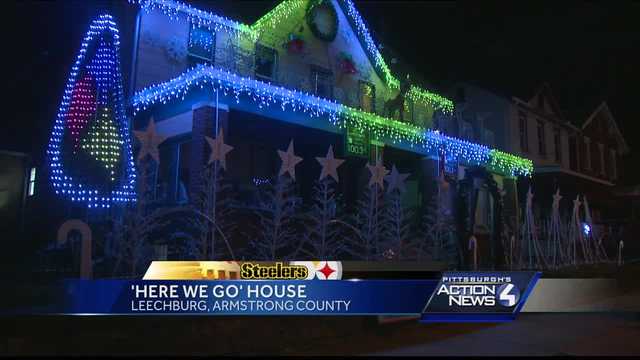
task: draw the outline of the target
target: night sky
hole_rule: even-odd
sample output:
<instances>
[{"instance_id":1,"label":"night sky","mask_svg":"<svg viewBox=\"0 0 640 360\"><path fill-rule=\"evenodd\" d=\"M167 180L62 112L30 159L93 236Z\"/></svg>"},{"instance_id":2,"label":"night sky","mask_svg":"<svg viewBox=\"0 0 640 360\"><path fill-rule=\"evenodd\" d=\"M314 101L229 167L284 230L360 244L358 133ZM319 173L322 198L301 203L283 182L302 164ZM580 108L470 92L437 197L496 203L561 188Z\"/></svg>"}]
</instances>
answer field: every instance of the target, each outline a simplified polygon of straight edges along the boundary
<instances>
[{"instance_id":1,"label":"night sky","mask_svg":"<svg viewBox=\"0 0 640 360\"><path fill-rule=\"evenodd\" d=\"M640 81L640 2L585 3L581 2L476 2L354 1L369 26L375 40L383 45L382 52L388 63L392 57L398 58L397 72L410 71L417 82L442 90L456 81L469 81L499 93L528 99L538 85L545 81L549 83L567 119L576 124L581 124L603 99L607 101L632 151L626 160L626 184L640 183L640 141L637 135L640 113L638 88ZM3 13L5 73L4 77L8 92L5 98L4 131L0 132L0 149L27 152L39 162L43 161L49 132L54 121L68 73L89 23L93 17L105 10L111 12L119 23L123 46L123 73L129 73L130 50L136 7L124 1L70 1L23 1L10 3ZM190 3L237 20L250 23L275 6L277 1L199 1Z\"/></svg>"}]
</instances>

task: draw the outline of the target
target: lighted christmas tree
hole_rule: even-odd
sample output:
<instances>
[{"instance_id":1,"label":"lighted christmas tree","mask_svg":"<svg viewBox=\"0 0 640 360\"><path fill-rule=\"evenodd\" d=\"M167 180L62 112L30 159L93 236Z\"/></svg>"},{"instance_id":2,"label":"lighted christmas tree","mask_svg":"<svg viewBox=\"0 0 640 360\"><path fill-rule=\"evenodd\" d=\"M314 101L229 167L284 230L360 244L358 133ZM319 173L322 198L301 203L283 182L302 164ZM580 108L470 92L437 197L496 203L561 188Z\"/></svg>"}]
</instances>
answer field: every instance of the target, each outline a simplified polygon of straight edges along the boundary
<instances>
[{"instance_id":1,"label":"lighted christmas tree","mask_svg":"<svg viewBox=\"0 0 640 360\"><path fill-rule=\"evenodd\" d=\"M340 181L337 172L337 168L344 163L344 159L335 159L332 146L330 146L326 156L316 158L322 167L321 175L314 187L313 200L313 205L307 217L309 224L305 227L306 231L304 235L304 239L305 243L300 252L310 259L337 259L341 252L343 247L342 240L339 235L341 227L345 224L338 217L338 210L339 204L334 186Z\"/></svg>"},{"instance_id":2,"label":"lighted christmas tree","mask_svg":"<svg viewBox=\"0 0 640 360\"><path fill-rule=\"evenodd\" d=\"M85 203L89 208L109 207L115 203L134 201L136 197L135 181L136 177L130 135L129 123L125 113L119 52L120 43L118 29L110 15L101 15L91 23L71 71L49 142L48 153L50 168L50 179L56 193L70 200Z\"/></svg>"},{"instance_id":3,"label":"lighted christmas tree","mask_svg":"<svg viewBox=\"0 0 640 360\"><path fill-rule=\"evenodd\" d=\"M351 255L355 259L368 261L377 260L383 256L383 252L380 248L381 232L383 223L384 205L383 197L384 183L384 177L390 172L385 168L379 159L375 165L368 164L367 167L371 175L369 183L357 205L357 212L353 220L354 228L357 229L356 236L350 236L346 248L347 253Z\"/></svg>"},{"instance_id":4,"label":"lighted christmas tree","mask_svg":"<svg viewBox=\"0 0 640 360\"><path fill-rule=\"evenodd\" d=\"M259 219L259 229L260 235L252 240L250 244L250 255L257 260L272 260L295 259L302 243L296 235L294 221L300 200L295 194L294 188L295 176L295 166L302 161L301 157L295 155L293 141L291 141L286 152L278 149L278 154L282 161L280 171L273 184L269 183L263 197L257 206L256 214Z\"/></svg>"}]
</instances>

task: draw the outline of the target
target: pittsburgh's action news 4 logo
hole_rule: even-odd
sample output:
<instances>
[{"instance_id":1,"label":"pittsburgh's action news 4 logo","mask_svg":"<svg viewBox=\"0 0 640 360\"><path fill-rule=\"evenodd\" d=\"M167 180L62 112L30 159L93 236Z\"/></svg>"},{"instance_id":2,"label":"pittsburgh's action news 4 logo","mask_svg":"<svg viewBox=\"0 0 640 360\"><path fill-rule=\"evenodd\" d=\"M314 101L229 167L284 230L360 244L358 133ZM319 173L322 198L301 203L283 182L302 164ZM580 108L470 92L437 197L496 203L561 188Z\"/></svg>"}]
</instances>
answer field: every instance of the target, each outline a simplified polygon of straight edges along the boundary
<instances>
[{"instance_id":1,"label":"pittsburgh's action news 4 logo","mask_svg":"<svg viewBox=\"0 0 640 360\"><path fill-rule=\"evenodd\" d=\"M529 294L533 288L540 274L536 272L448 272L443 274L441 279L423 311L422 320L432 322L466 321L493 322L513 320L524 304Z\"/></svg>"}]
</instances>

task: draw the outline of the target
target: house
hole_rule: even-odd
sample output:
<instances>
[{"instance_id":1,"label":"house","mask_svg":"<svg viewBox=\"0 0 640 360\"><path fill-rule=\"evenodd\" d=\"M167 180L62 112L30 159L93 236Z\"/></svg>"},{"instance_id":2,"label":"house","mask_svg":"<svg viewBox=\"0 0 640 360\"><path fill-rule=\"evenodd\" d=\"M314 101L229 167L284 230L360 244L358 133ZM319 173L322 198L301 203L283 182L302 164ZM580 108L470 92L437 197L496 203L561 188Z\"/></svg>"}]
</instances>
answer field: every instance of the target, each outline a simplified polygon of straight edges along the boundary
<instances>
[{"instance_id":1,"label":"house","mask_svg":"<svg viewBox=\"0 0 640 360\"><path fill-rule=\"evenodd\" d=\"M558 188L565 199L561 204L565 211L569 211L576 196L586 197L593 215L594 222L602 223L620 216L621 207L616 202L613 191L621 174L620 157L628 153L629 149L606 102L602 102L584 121L570 121L557 103L549 85L545 82L526 100L513 96L498 94L471 84L460 84L456 87L460 100L459 107L461 128L470 127L474 132L460 131L459 135L472 141L485 134L490 133L497 148L533 160L535 172L530 181L522 182L519 191L521 200L530 184L536 197L537 212L548 213L552 202L552 196ZM583 123L579 127L574 123Z\"/></svg>"}]
</instances>

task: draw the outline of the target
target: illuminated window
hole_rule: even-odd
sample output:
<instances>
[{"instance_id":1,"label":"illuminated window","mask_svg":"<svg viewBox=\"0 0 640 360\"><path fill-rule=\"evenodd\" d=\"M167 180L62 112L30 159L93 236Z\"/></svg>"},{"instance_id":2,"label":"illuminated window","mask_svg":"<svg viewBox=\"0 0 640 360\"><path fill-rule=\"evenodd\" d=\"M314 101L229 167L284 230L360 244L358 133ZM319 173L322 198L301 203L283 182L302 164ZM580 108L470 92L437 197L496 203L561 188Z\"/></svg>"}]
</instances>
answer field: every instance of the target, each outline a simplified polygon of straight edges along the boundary
<instances>
[{"instance_id":1,"label":"illuminated window","mask_svg":"<svg viewBox=\"0 0 640 360\"><path fill-rule=\"evenodd\" d=\"M208 64L213 63L215 51L215 33L206 27L200 27L192 23L190 28L188 48L187 50L190 59L191 65L200 64Z\"/></svg>"},{"instance_id":2,"label":"illuminated window","mask_svg":"<svg viewBox=\"0 0 640 360\"><path fill-rule=\"evenodd\" d=\"M255 53L255 77L271 81L275 80L277 65L277 53L274 49L264 46L257 43Z\"/></svg>"},{"instance_id":3,"label":"illuminated window","mask_svg":"<svg viewBox=\"0 0 640 360\"><path fill-rule=\"evenodd\" d=\"M359 92L360 106L361 110L366 112L375 113L375 86L369 82L359 81Z\"/></svg>"},{"instance_id":4,"label":"illuminated window","mask_svg":"<svg viewBox=\"0 0 640 360\"><path fill-rule=\"evenodd\" d=\"M317 67L313 66L311 69L311 87L314 94L320 97L328 99L333 99L333 88L332 75L330 71Z\"/></svg>"},{"instance_id":5,"label":"illuminated window","mask_svg":"<svg viewBox=\"0 0 640 360\"><path fill-rule=\"evenodd\" d=\"M36 168L34 167L32 167L30 171L29 179L28 192L28 196L32 196L35 194L36 176Z\"/></svg>"}]
</instances>

